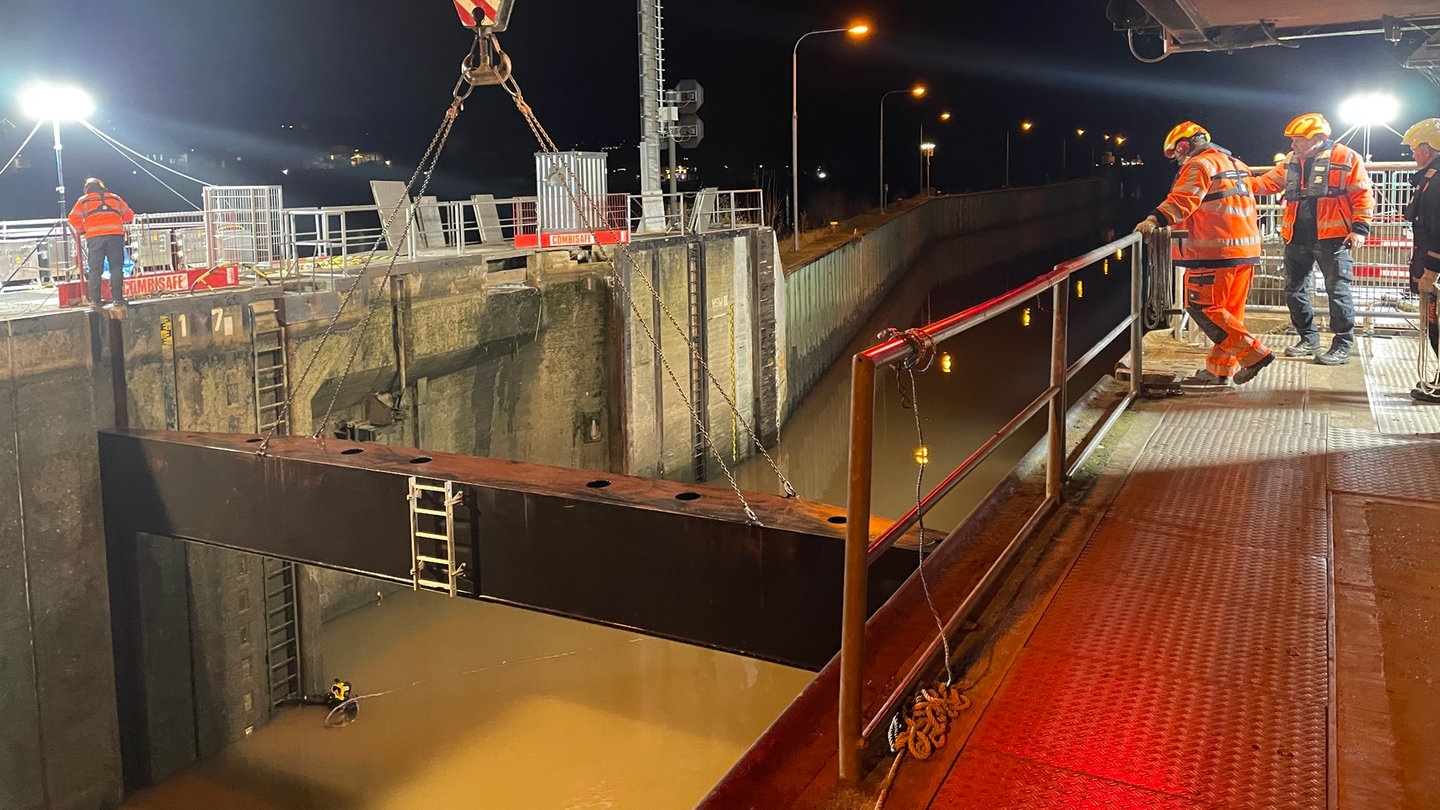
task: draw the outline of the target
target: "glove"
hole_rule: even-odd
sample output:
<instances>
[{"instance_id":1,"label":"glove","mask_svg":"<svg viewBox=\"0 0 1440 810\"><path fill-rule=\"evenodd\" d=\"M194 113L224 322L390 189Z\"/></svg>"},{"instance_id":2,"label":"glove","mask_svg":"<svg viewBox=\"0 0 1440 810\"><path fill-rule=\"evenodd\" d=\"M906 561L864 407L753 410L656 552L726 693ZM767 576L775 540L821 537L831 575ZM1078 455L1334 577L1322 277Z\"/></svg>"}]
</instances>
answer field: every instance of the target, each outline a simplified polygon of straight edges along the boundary
<instances>
[{"instance_id":1,"label":"glove","mask_svg":"<svg viewBox=\"0 0 1440 810\"><path fill-rule=\"evenodd\" d=\"M1345 246L1353 250L1357 249L1363 246L1366 240L1364 235L1357 233L1351 233L1346 237L1344 242Z\"/></svg>"},{"instance_id":2,"label":"glove","mask_svg":"<svg viewBox=\"0 0 1440 810\"><path fill-rule=\"evenodd\" d=\"M1158 227L1158 223L1153 215L1148 217L1135 225L1133 232L1148 235L1155 231Z\"/></svg>"},{"instance_id":3,"label":"glove","mask_svg":"<svg viewBox=\"0 0 1440 810\"><path fill-rule=\"evenodd\" d=\"M1417 285L1420 292L1433 295L1440 291L1436 287L1437 279L1440 279L1440 274L1432 270L1425 270L1419 280Z\"/></svg>"}]
</instances>

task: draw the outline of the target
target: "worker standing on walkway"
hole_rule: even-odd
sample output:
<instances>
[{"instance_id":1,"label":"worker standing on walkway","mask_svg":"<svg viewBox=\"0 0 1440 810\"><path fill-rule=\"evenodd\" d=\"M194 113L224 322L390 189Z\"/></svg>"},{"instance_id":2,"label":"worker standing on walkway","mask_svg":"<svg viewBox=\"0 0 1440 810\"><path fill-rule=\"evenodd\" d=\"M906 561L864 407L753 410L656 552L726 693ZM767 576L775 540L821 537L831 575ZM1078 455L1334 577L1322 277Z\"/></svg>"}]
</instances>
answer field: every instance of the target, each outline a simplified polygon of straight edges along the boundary
<instances>
[{"instance_id":1,"label":"worker standing on walkway","mask_svg":"<svg viewBox=\"0 0 1440 810\"><path fill-rule=\"evenodd\" d=\"M87 249L87 275L89 295L92 308L100 309L102 305L102 288L101 279L107 260L109 265L112 303L117 308L124 308L123 272L125 235L124 226L134 220L134 212L118 194L108 191L101 179L87 178L84 185L85 193L74 205L68 216L68 221L77 234L84 237Z\"/></svg>"},{"instance_id":2,"label":"worker standing on walkway","mask_svg":"<svg viewBox=\"0 0 1440 810\"><path fill-rule=\"evenodd\" d=\"M1174 127L1164 140L1164 155L1181 165L1169 196L1133 229L1146 235L1161 226L1188 230L1188 236L1175 240L1172 253L1175 264L1184 268L1185 308L1213 343L1204 368L1182 381L1182 385L1217 386L1246 383L1273 361L1273 353L1244 327L1244 309L1261 247L1255 199L1248 186L1249 168L1226 150L1212 143L1208 131L1189 120Z\"/></svg>"},{"instance_id":3,"label":"worker standing on walkway","mask_svg":"<svg viewBox=\"0 0 1440 810\"><path fill-rule=\"evenodd\" d=\"M1409 267L1412 291L1421 293L1422 317L1431 348L1440 351L1440 329L1437 325L1437 281L1440 277L1440 118L1429 118L1412 125L1402 137L1402 144L1411 149L1417 166L1411 180L1415 192L1404 212L1405 219L1411 224L1414 240L1414 248ZM1418 401L1440 404L1440 371L1433 381L1421 380L1410 394Z\"/></svg>"},{"instance_id":4,"label":"worker standing on walkway","mask_svg":"<svg viewBox=\"0 0 1440 810\"><path fill-rule=\"evenodd\" d=\"M1314 357L1317 364L1340 365L1348 362L1354 344L1353 249L1360 247L1368 236L1376 203L1368 171L1360 154L1330 139L1331 127L1322 114L1312 112L1299 115L1288 124L1283 135L1290 139L1293 151L1267 173L1249 180L1256 196L1284 191L1285 208L1280 232L1286 244L1283 260L1286 300L1298 341L1283 352L1290 357ZM1328 351L1322 354L1311 298L1312 268L1318 263L1323 276L1329 304L1329 327L1334 337Z\"/></svg>"}]
</instances>

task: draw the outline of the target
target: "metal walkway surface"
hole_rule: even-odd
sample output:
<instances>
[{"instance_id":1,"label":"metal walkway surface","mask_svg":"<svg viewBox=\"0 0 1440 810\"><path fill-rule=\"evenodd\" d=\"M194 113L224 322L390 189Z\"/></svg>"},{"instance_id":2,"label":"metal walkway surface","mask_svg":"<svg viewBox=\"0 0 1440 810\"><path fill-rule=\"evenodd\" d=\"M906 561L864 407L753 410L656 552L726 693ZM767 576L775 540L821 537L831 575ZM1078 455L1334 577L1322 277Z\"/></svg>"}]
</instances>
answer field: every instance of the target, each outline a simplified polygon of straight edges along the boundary
<instances>
[{"instance_id":1,"label":"metal walkway surface","mask_svg":"<svg viewBox=\"0 0 1440 810\"><path fill-rule=\"evenodd\" d=\"M997 647L991 674L972 689L971 728L945 764L930 763L896 779L887 806L951 808L1422 808L1440 800L1440 752L1433 742L1440 706L1429 684L1440 675L1440 654L1430 642L1440 608L1440 406L1413 403L1415 338L1363 337L1357 361L1335 369L1281 357L1247 387L1138 403L1128 435L1080 500L1068 505L1072 552L1018 620L1008 667ZM1200 365L1201 351L1172 342L1152 357L1147 336L1147 366L1189 370ZM1276 349L1294 339L1271 335Z\"/></svg>"}]
</instances>

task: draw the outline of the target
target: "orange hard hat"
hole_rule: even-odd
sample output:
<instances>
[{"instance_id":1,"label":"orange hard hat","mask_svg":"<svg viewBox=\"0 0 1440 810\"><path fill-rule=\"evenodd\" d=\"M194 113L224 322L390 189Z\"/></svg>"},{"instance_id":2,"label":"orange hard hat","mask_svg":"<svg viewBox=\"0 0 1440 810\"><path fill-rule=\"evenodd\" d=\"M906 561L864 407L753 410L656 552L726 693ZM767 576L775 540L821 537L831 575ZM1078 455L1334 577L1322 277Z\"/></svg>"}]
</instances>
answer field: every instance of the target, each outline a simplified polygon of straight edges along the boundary
<instances>
[{"instance_id":1,"label":"orange hard hat","mask_svg":"<svg viewBox=\"0 0 1440 810\"><path fill-rule=\"evenodd\" d=\"M1309 112L1295 118L1286 126L1283 135L1288 138L1310 138L1318 134L1328 138L1332 132L1330 124L1321 113Z\"/></svg>"},{"instance_id":2,"label":"orange hard hat","mask_svg":"<svg viewBox=\"0 0 1440 810\"><path fill-rule=\"evenodd\" d=\"M1176 155L1176 145L1182 141L1187 141L1197 136L1202 136L1208 140L1210 135L1203 127L1191 121L1185 121L1175 126L1166 136L1163 145L1164 154L1167 159L1173 159Z\"/></svg>"}]
</instances>

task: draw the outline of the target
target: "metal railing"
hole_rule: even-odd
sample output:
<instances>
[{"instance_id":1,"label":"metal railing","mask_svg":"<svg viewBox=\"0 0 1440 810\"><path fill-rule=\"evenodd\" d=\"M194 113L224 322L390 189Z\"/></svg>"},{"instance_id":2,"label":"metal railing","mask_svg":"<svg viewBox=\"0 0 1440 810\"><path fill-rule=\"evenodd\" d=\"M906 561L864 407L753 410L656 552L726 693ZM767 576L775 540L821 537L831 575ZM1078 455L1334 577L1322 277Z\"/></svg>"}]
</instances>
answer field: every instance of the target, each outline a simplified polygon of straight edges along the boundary
<instances>
[{"instance_id":1,"label":"metal railing","mask_svg":"<svg viewBox=\"0 0 1440 810\"><path fill-rule=\"evenodd\" d=\"M128 229L130 249L136 271L181 270L219 264L238 264L245 273L266 278L333 278L358 272L367 261L412 260L426 256L461 255L485 247L514 246L517 235L537 234L537 197L495 199L487 195L476 195L467 200L441 201L425 198L414 201L403 211L382 210L376 205L283 208L273 228L268 219L263 227L228 221L208 221L201 211L139 214ZM63 219L0 222L0 282L36 283L78 275L81 260L73 233ZM759 190L707 190L663 195L665 235L763 225L763 193ZM608 194L595 197L593 214L606 228L627 229L644 236L640 195ZM413 225L402 240L407 216Z\"/></svg>"},{"instance_id":2,"label":"metal railing","mask_svg":"<svg viewBox=\"0 0 1440 810\"><path fill-rule=\"evenodd\" d=\"M861 777L861 757L867 741L874 736L943 648L938 635L868 721L863 716L864 644L869 566L1038 412L1048 409L1046 486L1044 499L943 627L942 635L948 638L972 615L1004 573L1026 539L1057 509L1065 480L1082 464L1140 392L1141 368L1143 252L1149 250L1153 265L1148 272L1153 282L1169 278L1169 240L1163 233L1154 236L1144 250L1141 236L1131 234L1058 265L1050 273L1001 296L858 353L853 358L839 697L839 769L841 781L854 782ZM950 473L908 513L873 541L870 537L876 370L916 360L925 345L937 345L1049 291L1053 312L1048 386ZM1128 252L1131 272L1129 313L1073 363L1067 363L1071 277L1080 271ZM1129 390L1067 458L1065 419L1068 381L1128 330L1132 365ZM973 515L954 531L961 532L978 517Z\"/></svg>"}]
</instances>

